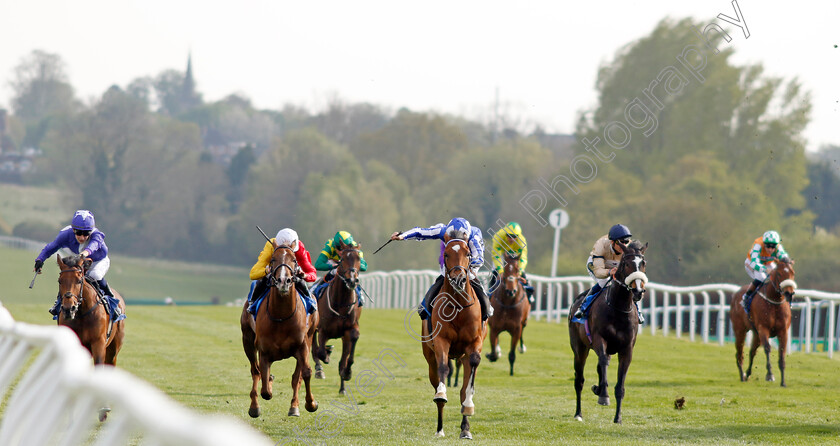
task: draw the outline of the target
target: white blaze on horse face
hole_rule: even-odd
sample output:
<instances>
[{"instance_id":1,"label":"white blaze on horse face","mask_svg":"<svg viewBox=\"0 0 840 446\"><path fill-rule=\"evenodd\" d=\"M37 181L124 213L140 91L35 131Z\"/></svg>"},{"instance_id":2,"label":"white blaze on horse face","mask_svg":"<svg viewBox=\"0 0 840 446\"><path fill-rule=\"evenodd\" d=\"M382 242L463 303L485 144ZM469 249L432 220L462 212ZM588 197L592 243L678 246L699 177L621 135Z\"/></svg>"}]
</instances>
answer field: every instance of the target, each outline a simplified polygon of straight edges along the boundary
<instances>
[{"instance_id":1,"label":"white blaze on horse face","mask_svg":"<svg viewBox=\"0 0 840 446\"><path fill-rule=\"evenodd\" d=\"M453 245L452 247L453 251L457 252L461 249L460 245Z\"/></svg>"}]
</instances>

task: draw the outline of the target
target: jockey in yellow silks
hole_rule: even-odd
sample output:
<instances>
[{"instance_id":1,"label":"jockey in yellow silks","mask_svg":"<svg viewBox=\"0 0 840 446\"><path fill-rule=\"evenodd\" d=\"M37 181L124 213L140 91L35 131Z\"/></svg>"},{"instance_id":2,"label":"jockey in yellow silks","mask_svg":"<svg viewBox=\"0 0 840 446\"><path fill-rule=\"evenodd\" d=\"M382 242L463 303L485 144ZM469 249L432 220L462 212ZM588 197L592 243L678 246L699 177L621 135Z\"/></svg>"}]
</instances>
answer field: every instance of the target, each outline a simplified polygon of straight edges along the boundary
<instances>
[{"instance_id":1,"label":"jockey in yellow silks","mask_svg":"<svg viewBox=\"0 0 840 446\"><path fill-rule=\"evenodd\" d=\"M491 296L499 282L499 277L503 272L505 264L504 259L506 252L519 257L519 268L524 287L532 304L534 288L528 284L526 276L526 269L528 261L528 256L527 241L523 234L520 224L516 222L510 222L495 233L492 239L492 244L491 251L494 268L491 274L490 283L488 287Z\"/></svg>"}]
</instances>

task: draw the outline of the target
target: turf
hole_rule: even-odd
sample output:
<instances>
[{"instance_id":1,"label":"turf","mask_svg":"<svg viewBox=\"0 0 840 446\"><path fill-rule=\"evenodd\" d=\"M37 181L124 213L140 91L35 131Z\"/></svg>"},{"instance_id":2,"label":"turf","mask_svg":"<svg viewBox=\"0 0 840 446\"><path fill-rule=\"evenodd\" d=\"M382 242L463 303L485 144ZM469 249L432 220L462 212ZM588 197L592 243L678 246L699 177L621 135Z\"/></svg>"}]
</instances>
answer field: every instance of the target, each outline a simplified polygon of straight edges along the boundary
<instances>
[{"instance_id":1,"label":"turf","mask_svg":"<svg viewBox=\"0 0 840 446\"><path fill-rule=\"evenodd\" d=\"M566 325L531 321L525 332L528 353L517 355L516 376L509 376L506 358L492 364L483 357L476 379L476 414L471 421L475 444L836 444L840 436L840 379L837 360L822 354L794 353L788 357L787 389L764 379L764 355L760 352L752 375L757 378L743 384L737 378L733 346L706 345L682 339L644 334L638 340L626 385L622 425L612 424L615 406L601 407L588 389L583 396L583 422L575 421L572 358ZM457 442L460 420L456 389L449 389L450 402L444 410L445 439L434 439L436 411L420 344L406 333L403 310L364 310L351 390L354 399L338 395L337 360L341 342L335 341L334 361L326 367L327 380L312 380L313 390L321 408L314 414L303 412L300 418L286 417L290 396L289 380L294 364L290 359L273 364L275 398L259 401L264 414L255 420L248 417L250 378L248 364L242 351L237 308L221 306L129 307L127 333L118 365L157 386L180 403L202 412L226 413L246 421L279 444L443 444ZM17 320L48 324L43 305L6 304ZM386 356L379 363L395 374L392 380L373 361L388 348L405 361L405 366ZM586 389L596 381L595 356L589 355ZM609 368L609 385L615 385L616 357ZM685 408L676 411L673 401L684 396ZM502 335L503 350L507 352L510 337ZM355 380L372 377L367 388ZM415 315L410 320L416 332L420 327ZM775 349L771 356L778 380Z\"/></svg>"}]
</instances>

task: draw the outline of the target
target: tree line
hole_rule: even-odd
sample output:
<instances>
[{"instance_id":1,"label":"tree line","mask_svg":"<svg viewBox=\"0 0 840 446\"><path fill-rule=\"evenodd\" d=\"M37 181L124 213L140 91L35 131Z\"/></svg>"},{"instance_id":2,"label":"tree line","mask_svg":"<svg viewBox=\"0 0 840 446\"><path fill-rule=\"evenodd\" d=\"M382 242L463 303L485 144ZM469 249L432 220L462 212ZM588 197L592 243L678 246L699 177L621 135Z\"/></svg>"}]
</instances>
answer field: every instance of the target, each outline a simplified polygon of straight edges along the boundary
<instances>
[{"instance_id":1,"label":"tree line","mask_svg":"<svg viewBox=\"0 0 840 446\"><path fill-rule=\"evenodd\" d=\"M561 206L572 216L562 235L558 274L584 274L584 263L595 240L617 221L628 225L638 239L649 242L648 273L653 281L674 284L747 281L742 266L752 241L768 229L778 230L795 261L801 287L840 291L830 272L840 265L832 254L840 245L837 156L840 147L828 147L809 159L801 133L809 121L810 97L797 80L765 76L760 64L737 66L729 60L735 49L731 46L706 59L702 82L683 82L672 73L668 93L659 92L658 104L639 94L673 64L673 56L694 37L695 20L662 20L650 35L629 43L597 71L598 106L581 112L574 138L559 138L538 128L503 128L460 117L401 109L394 111L369 103L347 103L336 98L318 113L289 104L278 110L258 110L241 94L205 103L190 70L168 70L155 77L141 77L124 86L113 86L89 104L76 98L60 56L35 50L13 72L10 134L20 147L39 147L44 153L25 182L68 189L78 208L92 209L113 251L129 255L248 265L264 243L255 224L272 233L285 226L295 228L314 257L336 230L349 230L371 254L393 232L464 216L490 236L509 220L521 222L529 244L529 272L548 274L554 231L537 218L528 192L538 190L548 199L539 215ZM406 243L386 248L369 261L372 269L436 268L438 246ZM221 160L217 149L230 155Z\"/></svg>"}]
</instances>

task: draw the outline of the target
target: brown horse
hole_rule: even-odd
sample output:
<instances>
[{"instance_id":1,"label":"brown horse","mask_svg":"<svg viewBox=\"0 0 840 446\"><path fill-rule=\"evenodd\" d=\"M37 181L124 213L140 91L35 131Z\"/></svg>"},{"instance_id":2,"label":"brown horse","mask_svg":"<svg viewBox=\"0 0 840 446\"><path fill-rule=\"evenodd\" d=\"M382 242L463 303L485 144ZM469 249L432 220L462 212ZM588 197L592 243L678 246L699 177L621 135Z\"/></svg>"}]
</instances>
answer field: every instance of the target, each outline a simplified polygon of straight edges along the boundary
<instances>
[{"instance_id":1,"label":"brown horse","mask_svg":"<svg viewBox=\"0 0 840 446\"><path fill-rule=\"evenodd\" d=\"M429 366L429 380L436 393L433 399L438 408L437 437L443 437L443 409L447 401L445 380L449 372L448 358L459 359L464 367L464 379L460 394L462 419L460 438L472 439L468 417L473 415L475 410L473 400L476 370L481 360L481 350L487 327L482 323L480 305L469 280L470 266L470 251L467 241L447 236L445 238L444 260L445 278L441 291L431 302L431 315L428 321L424 321L422 329L423 337L422 350Z\"/></svg>"},{"instance_id":2,"label":"brown horse","mask_svg":"<svg viewBox=\"0 0 840 446\"><path fill-rule=\"evenodd\" d=\"M517 343L520 343L520 352L524 353L525 347L522 338L530 310L530 303L526 296L520 273L519 256L509 252L504 254L504 271L491 297L491 302L494 308L494 314L487 320L490 328L490 340L491 352L485 355L491 362L495 362L501 354L498 337L501 332L508 332L511 336L511 345L508 357L510 365L510 375L513 376L514 372L515 352Z\"/></svg>"},{"instance_id":3,"label":"brown horse","mask_svg":"<svg viewBox=\"0 0 840 446\"><path fill-rule=\"evenodd\" d=\"M793 261L787 263L781 262L772 270L764 282L753 295L749 317L745 311L740 300L748 286L744 286L734 294L730 306L730 315L736 339L736 361L741 381L747 381L750 376L753 364L753 360L759 345L763 345L766 356L766 381L774 381L770 359L770 338L777 337L779 352L779 367L781 375L781 386L786 388L785 375L785 362L788 334L791 322L791 314L790 303L794 297L796 286L794 276ZM753 335L748 367L745 374L742 367L743 361L743 348L747 331L753 331Z\"/></svg>"},{"instance_id":4,"label":"brown horse","mask_svg":"<svg viewBox=\"0 0 840 446\"><path fill-rule=\"evenodd\" d=\"M306 411L315 412L318 406L310 390L311 369L309 365L309 353L314 332L318 322L318 311L308 316L294 285L296 274L299 268L293 250L288 246L275 244L275 248L269 264L270 272L267 277L270 288L268 296L262 303L255 317L247 311L249 302L246 302L240 317L243 346L251 366L252 388L250 394L251 402L248 414L255 418L261 415L257 395L257 386L262 378L261 396L266 400L272 399L272 389L273 377L270 373L271 364L275 361L292 357L296 358L296 367L292 375L291 384L293 394L288 416L300 416L298 394L302 377L306 388ZM259 367L257 363L257 353L259 353Z\"/></svg>"},{"instance_id":5,"label":"brown horse","mask_svg":"<svg viewBox=\"0 0 840 446\"><path fill-rule=\"evenodd\" d=\"M74 255L63 258L56 256L60 272L58 281L61 300L61 310L58 317L58 325L67 326L77 334L81 343L91 354L95 365L103 364L116 365L117 356L121 348L124 336L124 320L111 322L108 302L104 296L100 297L93 285L84 279L85 272L90 266L93 260ZM115 298L119 300L119 307L125 310L125 303L120 294L112 290Z\"/></svg>"},{"instance_id":6,"label":"brown horse","mask_svg":"<svg viewBox=\"0 0 840 446\"><path fill-rule=\"evenodd\" d=\"M618 353L619 363L615 388L616 408L614 423L621 423L621 404L625 393L624 384L631 360L638 330L638 315L635 303L643 298L646 281L644 253L648 247L646 243L643 247L639 241L633 241L626 247L612 280L591 305L587 325L569 321L570 343L575 356L574 364L575 374L575 388L577 400L575 418L582 422L581 407L581 392L584 382L584 370L587 357L591 348L598 356L597 370L600 384L592 386L592 391L599 397L598 404L609 405L607 370L611 355ZM587 293L580 294L570 310L571 315L579 307Z\"/></svg>"},{"instance_id":7,"label":"brown horse","mask_svg":"<svg viewBox=\"0 0 840 446\"><path fill-rule=\"evenodd\" d=\"M324 375L321 367L320 360L329 365L330 354L325 345L328 339L342 338L342 353L338 368L341 383L339 393L346 394L345 381L351 380L355 348L360 335L359 324L362 309L358 304L356 289L359 283L359 275L361 263L360 246L351 246L343 245L338 247L340 260L336 270L336 274L327 288L322 291L322 295L318 302L318 309L321 316L312 347L312 353L315 364L316 378L322 379Z\"/></svg>"}]
</instances>

